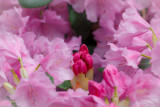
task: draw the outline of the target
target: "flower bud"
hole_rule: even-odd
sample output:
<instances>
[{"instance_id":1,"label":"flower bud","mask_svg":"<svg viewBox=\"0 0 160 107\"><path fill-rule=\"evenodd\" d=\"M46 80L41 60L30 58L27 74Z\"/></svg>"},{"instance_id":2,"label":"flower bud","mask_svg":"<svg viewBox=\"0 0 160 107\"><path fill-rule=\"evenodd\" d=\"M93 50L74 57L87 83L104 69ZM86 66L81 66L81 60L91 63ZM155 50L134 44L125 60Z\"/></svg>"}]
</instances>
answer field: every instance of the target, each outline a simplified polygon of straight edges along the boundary
<instances>
[{"instance_id":1,"label":"flower bud","mask_svg":"<svg viewBox=\"0 0 160 107\"><path fill-rule=\"evenodd\" d=\"M77 52L73 54L73 61L75 62L80 59L82 52Z\"/></svg>"},{"instance_id":2,"label":"flower bud","mask_svg":"<svg viewBox=\"0 0 160 107\"><path fill-rule=\"evenodd\" d=\"M87 71L88 70L93 68L93 60L90 54L86 54L84 57L84 59L83 59L87 67Z\"/></svg>"},{"instance_id":3,"label":"flower bud","mask_svg":"<svg viewBox=\"0 0 160 107\"><path fill-rule=\"evenodd\" d=\"M3 84L3 85L6 90L11 94L14 94L15 90L15 89L10 83L6 82Z\"/></svg>"},{"instance_id":4,"label":"flower bud","mask_svg":"<svg viewBox=\"0 0 160 107\"><path fill-rule=\"evenodd\" d=\"M82 46L81 44L80 50L78 50L84 52L89 53L87 46L84 44Z\"/></svg>"},{"instance_id":5,"label":"flower bud","mask_svg":"<svg viewBox=\"0 0 160 107\"><path fill-rule=\"evenodd\" d=\"M103 98L105 97L105 92L103 87L99 84L98 83L91 80L89 82L89 88L88 86L89 90L89 93L92 95L94 95L98 97Z\"/></svg>"},{"instance_id":6,"label":"flower bud","mask_svg":"<svg viewBox=\"0 0 160 107\"><path fill-rule=\"evenodd\" d=\"M74 63L72 69L73 67L73 71L76 76L80 73L82 73L86 74L87 73L87 69L86 64L82 61L84 60L80 59Z\"/></svg>"},{"instance_id":7,"label":"flower bud","mask_svg":"<svg viewBox=\"0 0 160 107\"><path fill-rule=\"evenodd\" d=\"M116 67L112 65L108 65L104 70L103 73L103 77L106 83L107 84L113 88L118 86L119 84L119 73Z\"/></svg>"},{"instance_id":8,"label":"flower bud","mask_svg":"<svg viewBox=\"0 0 160 107\"><path fill-rule=\"evenodd\" d=\"M28 78L28 73L25 68L20 68L20 73L22 78Z\"/></svg>"}]
</instances>

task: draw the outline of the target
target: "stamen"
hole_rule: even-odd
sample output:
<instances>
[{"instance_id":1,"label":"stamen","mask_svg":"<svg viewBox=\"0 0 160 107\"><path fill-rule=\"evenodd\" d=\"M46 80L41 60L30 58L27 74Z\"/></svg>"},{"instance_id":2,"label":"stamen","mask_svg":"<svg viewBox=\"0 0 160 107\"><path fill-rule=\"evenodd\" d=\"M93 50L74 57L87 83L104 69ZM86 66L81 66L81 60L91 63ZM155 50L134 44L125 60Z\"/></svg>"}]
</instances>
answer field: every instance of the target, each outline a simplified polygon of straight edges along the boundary
<instances>
[{"instance_id":1,"label":"stamen","mask_svg":"<svg viewBox=\"0 0 160 107\"><path fill-rule=\"evenodd\" d=\"M158 39L152 28L150 26L150 29L152 32L155 40L158 41Z\"/></svg>"},{"instance_id":2,"label":"stamen","mask_svg":"<svg viewBox=\"0 0 160 107\"><path fill-rule=\"evenodd\" d=\"M35 71L37 71L40 66L40 64L36 67Z\"/></svg>"},{"instance_id":3,"label":"stamen","mask_svg":"<svg viewBox=\"0 0 160 107\"><path fill-rule=\"evenodd\" d=\"M152 48L147 42L147 45L146 43L147 47L149 47L151 50Z\"/></svg>"},{"instance_id":4,"label":"stamen","mask_svg":"<svg viewBox=\"0 0 160 107\"><path fill-rule=\"evenodd\" d=\"M115 87L115 91L112 98L113 99L113 103L115 103L118 107L119 103L119 96L117 91L117 87Z\"/></svg>"},{"instance_id":5,"label":"stamen","mask_svg":"<svg viewBox=\"0 0 160 107\"><path fill-rule=\"evenodd\" d=\"M25 68L20 68L20 73L22 78L28 78L28 76L29 78L28 73Z\"/></svg>"},{"instance_id":6,"label":"stamen","mask_svg":"<svg viewBox=\"0 0 160 107\"><path fill-rule=\"evenodd\" d=\"M151 59L152 59L152 57L142 54L141 55L141 56Z\"/></svg>"},{"instance_id":7,"label":"stamen","mask_svg":"<svg viewBox=\"0 0 160 107\"><path fill-rule=\"evenodd\" d=\"M146 9L143 9L142 12L142 16L145 20L146 18Z\"/></svg>"},{"instance_id":8,"label":"stamen","mask_svg":"<svg viewBox=\"0 0 160 107\"><path fill-rule=\"evenodd\" d=\"M20 56L18 60L20 61L21 68L23 68L23 65L21 57Z\"/></svg>"},{"instance_id":9,"label":"stamen","mask_svg":"<svg viewBox=\"0 0 160 107\"><path fill-rule=\"evenodd\" d=\"M3 84L3 86L10 94L14 94L15 90L15 86L14 88L10 83L6 82Z\"/></svg>"},{"instance_id":10,"label":"stamen","mask_svg":"<svg viewBox=\"0 0 160 107\"><path fill-rule=\"evenodd\" d=\"M18 85L18 84L20 81L17 75L12 68L11 70L13 74L13 79L16 85Z\"/></svg>"},{"instance_id":11,"label":"stamen","mask_svg":"<svg viewBox=\"0 0 160 107\"><path fill-rule=\"evenodd\" d=\"M109 102L106 96L105 98L105 102L108 106L109 104Z\"/></svg>"}]
</instances>

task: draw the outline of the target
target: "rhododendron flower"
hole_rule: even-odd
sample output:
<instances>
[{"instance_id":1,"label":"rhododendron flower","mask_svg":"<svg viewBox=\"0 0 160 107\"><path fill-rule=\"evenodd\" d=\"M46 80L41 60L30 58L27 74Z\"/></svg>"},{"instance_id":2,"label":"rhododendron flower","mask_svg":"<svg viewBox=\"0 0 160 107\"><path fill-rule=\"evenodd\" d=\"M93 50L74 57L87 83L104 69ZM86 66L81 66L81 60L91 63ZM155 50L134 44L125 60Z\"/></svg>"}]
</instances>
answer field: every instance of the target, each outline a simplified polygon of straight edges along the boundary
<instances>
[{"instance_id":1,"label":"rhododendron flower","mask_svg":"<svg viewBox=\"0 0 160 107\"><path fill-rule=\"evenodd\" d=\"M21 80L18 86L16 87L15 92L12 96L13 100L14 99L18 106L28 107L30 106L35 107L39 107L37 106L43 107L48 105L52 98L56 96L55 87L51 82L48 77L47 77L45 73L36 71L36 72L32 74L29 78L30 79L25 79Z\"/></svg>"},{"instance_id":2,"label":"rhododendron flower","mask_svg":"<svg viewBox=\"0 0 160 107\"><path fill-rule=\"evenodd\" d=\"M160 107L160 77L160 59L159 55L160 51L160 1L158 0L38 0L0 0L0 107L69 107Z\"/></svg>"},{"instance_id":3,"label":"rhododendron flower","mask_svg":"<svg viewBox=\"0 0 160 107\"><path fill-rule=\"evenodd\" d=\"M1 107L12 107L11 102L10 102L6 100L7 101L0 101L0 103Z\"/></svg>"},{"instance_id":4,"label":"rhododendron flower","mask_svg":"<svg viewBox=\"0 0 160 107\"><path fill-rule=\"evenodd\" d=\"M131 107L138 106L138 107L141 106L150 107L148 106L153 105L154 107L158 107L160 104L158 100L159 98L159 93L160 95L158 88L159 90L159 85L160 87L158 80L159 82L159 80L150 74L145 74L141 71L140 71L138 72L137 72L133 78L131 86L129 87L127 91L127 95L129 98L131 102Z\"/></svg>"},{"instance_id":5,"label":"rhododendron flower","mask_svg":"<svg viewBox=\"0 0 160 107\"><path fill-rule=\"evenodd\" d=\"M155 75L160 76L160 68L159 70L160 65L159 67L160 61L159 57L160 47L159 49L160 45L160 42L157 42L155 47L152 49L151 54L152 60L151 58L152 67L151 65L151 70Z\"/></svg>"}]
</instances>

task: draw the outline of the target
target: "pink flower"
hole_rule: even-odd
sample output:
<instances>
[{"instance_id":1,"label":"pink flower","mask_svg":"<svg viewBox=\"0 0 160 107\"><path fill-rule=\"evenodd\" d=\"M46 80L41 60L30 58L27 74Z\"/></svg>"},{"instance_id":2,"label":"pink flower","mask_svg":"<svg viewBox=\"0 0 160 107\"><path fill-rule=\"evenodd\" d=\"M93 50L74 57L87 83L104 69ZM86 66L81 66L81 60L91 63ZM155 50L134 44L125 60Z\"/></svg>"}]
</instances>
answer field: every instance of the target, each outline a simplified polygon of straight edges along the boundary
<instances>
[{"instance_id":1,"label":"pink flower","mask_svg":"<svg viewBox=\"0 0 160 107\"><path fill-rule=\"evenodd\" d=\"M56 96L55 86L54 86L46 75L46 74L42 72L36 71L36 72L32 74L29 78L30 79L22 79L16 88L15 93L10 97L15 100L16 104L21 107L21 106L26 107L43 107L48 105L52 98Z\"/></svg>"},{"instance_id":2,"label":"pink flower","mask_svg":"<svg viewBox=\"0 0 160 107\"><path fill-rule=\"evenodd\" d=\"M69 23L64 20L60 15L56 15L58 14L54 11L49 10L45 10L44 13L41 15L41 10L39 8L38 12L35 11L34 13L34 10L32 15L31 13L31 17L27 24L26 30L28 31L32 31L38 36L42 36L42 35L47 37L51 40L52 40L58 37L63 38L64 38L64 34L68 33L70 29L69 24ZM26 15L31 12L33 11L31 10L27 10L29 11ZM37 15L35 16L34 17L35 13L39 13L37 18ZM41 18L39 18L40 14L41 16ZM59 29L60 28L62 29Z\"/></svg>"},{"instance_id":3,"label":"pink flower","mask_svg":"<svg viewBox=\"0 0 160 107\"><path fill-rule=\"evenodd\" d=\"M105 92L103 87L99 84L98 83L91 80L89 82L89 87L88 85L89 89L89 93L90 95L94 95L98 97L103 98L105 97Z\"/></svg>"},{"instance_id":4,"label":"pink flower","mask_svg":"<svg viewBox=\"0 0 160 107\"><path fill-rule=\"evenodd\" d=\"M159 88L160 88L159 79L158 79L152 75L150 74L144 74L143 71L137 71L137 72L134 77L133 76L132 82L128 89L127 88L127 92L126 94L128 97L130 101L131 107L150 107L148 106L153 105L154 107L158 107L160 104L159 99L158 101L160 95Z\"/></svg>"},{"instance_id":5,"label":"pink flower","mask_svg":"<svg viewBox=\"0 0 160 107\"><path fill-rule=\"evenodd\" d=\"M10 101L4 100L6 101L0 101L0 103L1 107L14 107L12 106Z\"/></svg>"},{"instance_id":6,"label":"pink flower","mask_svg":"<svg viewBox=\"0 0 160 107\"><path fill-rule=\"evenodd\" d=\"M3 11L3 12L1 16L0 17L0 31L3 32L1 31L6 31L14 34L21 35L25 30L26 24L28 20L28 16L24 17L23 18L21 14L22 10L23 9L18 8L14 8L9 10ZM15 19L17 20L14 20Z\"/></svg>"},{"instance_id":7,"label":"pink flower","mask_svg":"<svg viewBox=\"0 0 160 107\"><path fill-rule=\"evenodd\" d=\"M4 56L5 57L7 62L12 65L13 64L17 63L18 61L19 63L18 58L22 57L20 58L25 57L29 57L29 53L24 44L24 40L23 42L22 38L18 37L17 36L7 32L3 32L3 34L1 31L0 36L1 39L0 40L1 45L0 49L1 53L0 51L0 56Z\"/></svg>"},{"instance_id":8,"label":"pink flower","mask_svg":"<svg viewBox=\"0 0 160 107\"><path fill-rule=\"evenodd\" d=\"M73 60L72 51L64 41L63 39L58 38L56 39L51 42L47 41L49 40L45 41L44 41L44 45L43 43L42 46L46 47L45 46L45 42L47 46L48 44L48 47L44 48L39 47L40 51L41 52L37 52L40 54L43 50L43 54L45 51L45 57L41 62L40 64L43 69L47 72L54 77L55 81L55 84L60 84L66 80L70 80L72 79L74 74L73 73L71 69L72 64ZM43 39L41 39L42 41L43 41Z\"/></svg>"},{"instance_id":9,"label":"pink flower","mask_svg":"<svg viewBox=\"0 0 160 107\"><path fill-rule=\"evenodd\" d=\"M119 73L116 67L112 65L108 65L104 70L103 73L103 77L105 81L110 87L115 88L113 87L118 87L119 85Z\"/></svg>"},{"instance_id":10,"label":"pink flower","mask_svg":"<svg viewBox=\"0 0 160 107\"><path fill-rule=\"evenodd\" d=\"M110 50L107 51L105 55L106 61L110 63L107 64L111 64L114 65L121 71L123 71L130 75L133 75L136 69L137 67L138 69L138 65L141 59L141 54L137 51L125 48L120 48L115 45L111 43L109 43L110 47Z\"/></svg>"},{"instance_id":11,"label":"pink flower","mask_svg":"<svg viewBox=\"0 0 160 107\"><path fill-rule=\"evenodd\" d=\"M114 34L115 39L118 41L118 45L124 47L128 47L126 48L132 49L134 44L131 44L135 42L132 42L134 38L135 37L139 37L148 43L150 43L150 40L152 40L152 33L149 28L150 28L150 26L139 14L135 8L128 8L123 14L123 20L120 22L119 29L118 29L116 34ZM139 49L139 47L135 48L135 46L134 45L134 49Z\"/></svg>"},{"instance_id":12,"label":"pink flower","mask_svg":"<svg viewBox=\"0 0 160 107\"><path fill-rule=\"evenodd\" d=\"M62 107L89 107L87 106L94 107L92 106L97 107L107 107L107 106L104 101L97 97L92 95L87 95L87 93L84 93L82 90L81 92L78 88L78 92L76 89L76 92L74 92L70 90L67 92L59 93L59 94L56 98L52 100L52 103L50 103L49 107L57 106Z\"/></svg>"},{"instance_id":13,"label":"pink flower","mask_svg":"<svg viewBox=\"0 0 160 107\"><path fill-rule=\"evenodd\" d=\"M13 7L16 7L14 6L19 7L19 4L17 0L4 0L6 1L0 0L0 14L4 11L6 10L13 9Z\"/></svg>"},{"instance_id":14,"label":"pink flower","mask_svg":"<svg viewBox=\"0 0 160 107\"><path fill-rule=\"evenodd\" d=\"M152 63L151 67L151 71L156 75L159 77L160 77L160 65L159 67L160 61L159 55L160 49L160 42L158 42L160 41L156 42L156 46L151 50L151 58L152 56L151 63Z\"/></svg>"},{"instance_id":15,"label":"pink flower","mask_svg":"<svg viewBox=\"0 0 160 107\"><path fill-rule=\"evenodd\" d=\"M104 20L104 19L109 22L109 20L114 20L115 16L116 13L120 12L123 7L124 4L123 1L119 1L115 0L111 1L107 0L96 0L92 1L90 0L86 0L85 6L86 10L85 8L87 16L87 17L90 21L95 22L98 20L96 19L100 17L100 20ZM116 3L116 4L113 3L117 2ZM113 4L115 5L112 5Z\"/></svg>"}]
</instances>

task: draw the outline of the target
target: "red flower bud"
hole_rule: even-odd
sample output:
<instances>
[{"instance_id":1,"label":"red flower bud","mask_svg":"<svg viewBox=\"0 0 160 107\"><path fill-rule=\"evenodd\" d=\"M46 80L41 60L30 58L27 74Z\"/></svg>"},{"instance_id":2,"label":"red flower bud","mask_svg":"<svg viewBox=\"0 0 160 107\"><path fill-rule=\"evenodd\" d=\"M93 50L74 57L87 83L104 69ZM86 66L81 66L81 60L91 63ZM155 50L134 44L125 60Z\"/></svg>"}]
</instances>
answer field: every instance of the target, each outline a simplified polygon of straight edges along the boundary
<instances>
[{"instance_id":1,"label":"red flower bud","mask_svg":"<svg viewBox=\"0 0 160 107\"><path fill-rule=\"evenodd\" d=\"M82 46L81 44L80 50L78 50L84 52L89 53L87 46L84 44Z\"/></svg>"},{"instance_id":2,"label":"red flower bud","mask_svg":"<svg viewBox=\"0 0 160 107\"><path fill-rule=\"evenodd\" d=\"M86 54L84 57L83 61L84 61L87 67L87 71L88 70L93 68L93 60L90 54Z\"/></svg>"},{"instance_id":3,"label":"red flower bud","mask_svg":"<svg viewBox=\"0 0 160 107\"><path fill-rule=\"evenodd\" d=\"M82 52L77 52L73 54L73 61L75 62L80 59Z\"/></svg>"},{"instance_id":4,"label":"red flower bud","mask_svg":"<svg viewBox=\"0 0 160 107\"><path fill-rule=\"evenodd\" d=\"M73 65L73 71L76 76L80 73L82 73L86 74L87 73L87 69L86 64L82 61L84 60L80 59L76 61Z\"/></svg>"}]
</instances>

